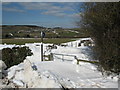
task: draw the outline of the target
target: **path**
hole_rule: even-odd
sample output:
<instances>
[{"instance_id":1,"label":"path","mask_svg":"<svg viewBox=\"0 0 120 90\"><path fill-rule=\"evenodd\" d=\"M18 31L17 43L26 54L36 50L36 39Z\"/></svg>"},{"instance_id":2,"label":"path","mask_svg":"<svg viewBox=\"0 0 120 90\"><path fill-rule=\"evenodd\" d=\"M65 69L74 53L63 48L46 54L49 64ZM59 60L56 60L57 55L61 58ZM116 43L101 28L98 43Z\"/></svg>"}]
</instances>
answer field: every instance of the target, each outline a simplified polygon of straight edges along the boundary
<instances>
[{"instance_id":1,"label":"path","mask_svg":"<svg viewBox=\"0 0 120 90\"><path fill-rule=\"evenodd\" d=\"M62 78L68 79L74 82L78 83L82 84L81 83L86 87L111 87L111 88L117 87L118 83L117 85L117 82L109 79L108 81L108 79L104 79L100 72L99 72L96 70L89 68L88 67L89 63L88 66L86 63L86 65L84 64L80 66L77 66L77 65L66 62L57 61L51 62L52 61L48 62L39 62L41 63L37 62L36 64L38 68L38 71L47 71L51 72L56 75L61 77ZM111 86L112 83L112 87Z\"/></svg>"}]
</instances>

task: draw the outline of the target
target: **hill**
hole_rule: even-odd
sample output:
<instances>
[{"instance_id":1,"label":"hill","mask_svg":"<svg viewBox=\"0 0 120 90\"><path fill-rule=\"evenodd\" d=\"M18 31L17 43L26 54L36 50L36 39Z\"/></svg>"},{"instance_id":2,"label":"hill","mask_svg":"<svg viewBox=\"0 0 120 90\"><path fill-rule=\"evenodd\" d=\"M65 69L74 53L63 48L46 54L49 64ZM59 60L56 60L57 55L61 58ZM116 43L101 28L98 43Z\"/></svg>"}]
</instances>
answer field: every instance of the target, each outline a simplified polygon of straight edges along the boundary
<instances>
[{"instance_id":1,"label":"hill","mask_svg":"<svg viewBox=\"0 0 120 90\"><path fill-rule=\"evenodd\" d=\"M87 31L76 28L68 29L59 27L49 28L41 26L29 25L3 25L1 26L2 28L2 38L40 38L40 32L43 31L46 33L46 36L44 37L49 38L74 38L85 37L89 37L89 33Z\"/></svg>"}]
</instances>

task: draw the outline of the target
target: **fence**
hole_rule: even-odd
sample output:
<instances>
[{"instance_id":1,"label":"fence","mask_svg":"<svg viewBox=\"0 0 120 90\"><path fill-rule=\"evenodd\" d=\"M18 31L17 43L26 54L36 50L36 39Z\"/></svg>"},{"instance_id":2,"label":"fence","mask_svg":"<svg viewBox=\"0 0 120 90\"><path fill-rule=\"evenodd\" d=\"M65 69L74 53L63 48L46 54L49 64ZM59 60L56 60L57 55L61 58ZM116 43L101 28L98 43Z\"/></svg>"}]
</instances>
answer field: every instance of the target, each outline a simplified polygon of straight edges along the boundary
<instances>
[{"instance_id":1,"label":"fence","mask_svg":"<svg viewBox=\"0 0 120 90\"><path fill-rule=\"evenodd\" d=\"M91 61L79 59L78 60L77 56L73 55L64 54L52 53L51 54L47 56L49 60L50 61L54 61L54 60L55 55L58 55L62 57L60 59L63 61L65 61L66 59L63 57L68 56L73 57L77 62L78 65L80 61L81 62L85 62L94 64L98 64L100 62L96 61ZM70 59L69 61L71 61ZM69 60L67 60L67 61L68 61Z\"/></svg>"},{"instance_id":2,"label":"fence","mask_svg":"<svg viewBox=\"0 0 120 90\"><path fill-rule=\"evenodd\" d=\"M53 56L58 55L63 57L61 58L63 62L65 60L64 56L67 56L74 57L74 59L78 58L74 55L63 54L53 53L52 52ZM54 60L54 57L53 58Z\"/></svg>"}]
</instances>

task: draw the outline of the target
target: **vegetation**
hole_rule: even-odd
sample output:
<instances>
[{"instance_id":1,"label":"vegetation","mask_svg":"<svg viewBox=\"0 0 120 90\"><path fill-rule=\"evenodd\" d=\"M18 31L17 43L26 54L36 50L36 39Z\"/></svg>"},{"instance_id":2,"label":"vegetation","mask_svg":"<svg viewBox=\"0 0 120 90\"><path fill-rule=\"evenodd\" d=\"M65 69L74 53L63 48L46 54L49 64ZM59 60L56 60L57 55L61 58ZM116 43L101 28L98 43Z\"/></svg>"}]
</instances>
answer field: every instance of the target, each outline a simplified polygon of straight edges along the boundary
<instances>
[{"instance_id":1,"label":"vegetation","mask_svg":"<svg viewBox=\"0 0 120 90\"><path fill-rule=\"evenodd\" d=\"M89 31L91 36L95 40L96 48L96 52L100 53L99 54L100 69L101 68L108 72L113 72L117 74L119 74L120 70L120 61L119 63L120 57L119 52L120 44L119 40L120 40L119 34L118 36L120 29L120 2L113 2L107 3L109 2L105 2L103 3L84 3L81 8L80 11L81 15L80 13L81 19L79 23L78 21L78 25L82 27L82 29Z\"/></svg>"},{"instance_id":2,"label":"vegetation","mask_svg":"<svg viewBox=\"0 0 120 90\"><path fill-rule=\"evenodd\" d=\"M2 44L6 43L7 44L15 44L22 45L26 43L40 43L41 41L41 40L42 39L38 38L33 39L35 38L31 39L2 39ZM43 39L44 43L49 43L58 44L67 42L76 40L76 38L45 38L44 41Z\"/></svg>"},{"instance_id":3,"label":"vegetation","mask_svg":"<svg viewBox=\"0 0 120 90\"><path fill-rule=\"evenodd\" d=\"M2 59L5 63L7 66L7 68L12 67L10 66L16 65L22 62L27 56L31 56L33 54L29 48L25 46L26 47L13 47L12 49L10 48L6 48L2 49Z\"/></svg>"},{"instance_id":4,"label":"vegetation","mask_svg":"<svg viewBox=\"0 0 120 90\"><path fill-rule=\"evenodd\" d=\"M1 26L2 28L2 38L6 39L11 38L40 38L40 32L43 31L46 33L46 36L44 37L49 38L74 38L85 37L89 37L89 34L83 30L80 30L76 28L74 29L75 28L69 29L68 28L64 29L59 27L51 28L42 27L38 26L24 25L5 25Z\"/></svg>"}]
</instances>

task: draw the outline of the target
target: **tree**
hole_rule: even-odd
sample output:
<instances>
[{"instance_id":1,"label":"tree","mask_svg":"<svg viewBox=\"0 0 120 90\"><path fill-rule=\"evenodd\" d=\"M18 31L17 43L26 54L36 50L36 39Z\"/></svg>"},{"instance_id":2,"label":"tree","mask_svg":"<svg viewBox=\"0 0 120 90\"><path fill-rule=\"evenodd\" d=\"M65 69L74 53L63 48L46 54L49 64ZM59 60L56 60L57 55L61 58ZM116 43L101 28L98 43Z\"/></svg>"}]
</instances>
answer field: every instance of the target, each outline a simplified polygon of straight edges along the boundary
<instances>
[{"instance_id":1,"label":"tree","mask_svg":"<svg viewBox=\"0 0 120 90\"><path fill-rule=\"evenodd\" d=\"M107 71L112 72L119 74L120 70L120 61L119 63L120 58L119 54L120 44L119 40L120 40L119 34L120 28L120 2L105 2L103 3L83 3L83 4L80 10L80 16L81 18L79 23L78 21L78 25L82 28L86 30L89 30L92 38L95 40L95 49L99 54L98 59L99 57L100 67Z\"/></svg>"}]
</instances>

